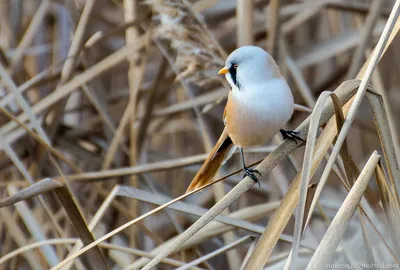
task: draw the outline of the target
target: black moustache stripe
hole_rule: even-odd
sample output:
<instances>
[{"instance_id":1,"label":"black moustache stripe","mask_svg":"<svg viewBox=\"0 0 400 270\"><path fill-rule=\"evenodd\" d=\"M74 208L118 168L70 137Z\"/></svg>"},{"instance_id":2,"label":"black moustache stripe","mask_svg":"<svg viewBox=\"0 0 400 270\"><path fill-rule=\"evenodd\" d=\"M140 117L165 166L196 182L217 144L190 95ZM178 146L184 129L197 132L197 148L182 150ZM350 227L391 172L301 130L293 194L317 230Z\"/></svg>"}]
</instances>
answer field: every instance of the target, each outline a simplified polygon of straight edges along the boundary
<instances>
[{"instance_id":1,"label":"black moustache stripe","mask_svg":"<svg viewBox=\"0 0 400 270\"><path fill-rule=\"evenodd\" d=\"M237 80L237 70L238 69L234 68L234 64L233 63L229 69L229 72L232 78L233 83L240 89L240 85Z\"/></svg>"}]
</instances>

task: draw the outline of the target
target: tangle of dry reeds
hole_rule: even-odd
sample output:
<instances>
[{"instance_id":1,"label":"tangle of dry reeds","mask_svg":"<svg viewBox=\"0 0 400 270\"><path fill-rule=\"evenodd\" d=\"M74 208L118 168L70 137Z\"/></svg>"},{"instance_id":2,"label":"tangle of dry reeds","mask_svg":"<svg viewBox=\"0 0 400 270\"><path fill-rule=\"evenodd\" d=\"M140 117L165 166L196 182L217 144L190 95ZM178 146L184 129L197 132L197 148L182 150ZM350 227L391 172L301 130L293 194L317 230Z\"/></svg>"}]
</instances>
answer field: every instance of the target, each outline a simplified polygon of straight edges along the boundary
<instances>
[{"instance_id":1,"label":"tangle of dry reeds","mask_svg":"<svg viewBox=\"0 0 400 270\"><path fill-rule=\"evenodd\" d=\"M355 266L362 268L400 268L400 214L399 119L395 116L399 113L398 44L400 0L347 1L343 0L304 1L262 0L247 1L189 0L125 0L115 1L5 0L0 3L0 186L0 269L133 269L334 269ZM299 131L306 143L283 140L277 135L268 145L246 149L246 156L262 175L260 187L248 177L243 178L238 154L221 168L214 182L200 189L182 195L221 132L223 108L229 89L225 80L217 75L228 54L236 48L248 44L263 47L274 56L288 81L296 100L296 112L287 127Z\"/></svg>"}]
</instances>

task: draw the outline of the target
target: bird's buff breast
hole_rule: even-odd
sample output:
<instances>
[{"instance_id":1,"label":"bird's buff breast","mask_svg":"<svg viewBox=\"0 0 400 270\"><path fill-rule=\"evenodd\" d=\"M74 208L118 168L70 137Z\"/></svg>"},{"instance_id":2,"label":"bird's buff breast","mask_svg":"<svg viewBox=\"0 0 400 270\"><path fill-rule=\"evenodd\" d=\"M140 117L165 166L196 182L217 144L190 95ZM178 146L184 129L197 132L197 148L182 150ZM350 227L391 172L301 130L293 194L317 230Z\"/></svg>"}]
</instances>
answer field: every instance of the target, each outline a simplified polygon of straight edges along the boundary
<instances>
[{"instance_id":1,"label":"bird's buff breast","mask_svg":"<svg viewBox=\"0 0 400 270\"><path fill-rule=\"evenodd\" d=\"M241 147L254 146L262 144L271 139L283 126L291 117L293 110L293 98L289 88L282 91L270 91L250 92L230 92L226 108L225 122L229 135L236 146Z\"/></svg>"}]
</instances>

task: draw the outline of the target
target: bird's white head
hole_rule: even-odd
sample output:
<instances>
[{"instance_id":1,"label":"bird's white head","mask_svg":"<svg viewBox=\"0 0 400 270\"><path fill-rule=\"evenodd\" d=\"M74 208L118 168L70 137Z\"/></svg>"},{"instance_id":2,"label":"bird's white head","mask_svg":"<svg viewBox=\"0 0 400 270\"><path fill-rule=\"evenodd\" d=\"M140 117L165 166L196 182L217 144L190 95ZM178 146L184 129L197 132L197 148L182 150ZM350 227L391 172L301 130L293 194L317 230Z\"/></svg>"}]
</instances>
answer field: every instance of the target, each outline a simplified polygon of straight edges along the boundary
<instances>
[{"instance_id":1,"label":"bird's white head","mask_svg":"<svg viewBox=\"0 0 400 270\"><path fill-rule=\"evenodd\" d=\"M233 90L239 90L244 89L252 84L256 84L273 79L280 78L281 74L279 68L271 56L266 51L259 47L253 46L243 46L232 52L227 58L225 66L217 74L225 74L226 79Z\"/></svg>"}]
</instances>

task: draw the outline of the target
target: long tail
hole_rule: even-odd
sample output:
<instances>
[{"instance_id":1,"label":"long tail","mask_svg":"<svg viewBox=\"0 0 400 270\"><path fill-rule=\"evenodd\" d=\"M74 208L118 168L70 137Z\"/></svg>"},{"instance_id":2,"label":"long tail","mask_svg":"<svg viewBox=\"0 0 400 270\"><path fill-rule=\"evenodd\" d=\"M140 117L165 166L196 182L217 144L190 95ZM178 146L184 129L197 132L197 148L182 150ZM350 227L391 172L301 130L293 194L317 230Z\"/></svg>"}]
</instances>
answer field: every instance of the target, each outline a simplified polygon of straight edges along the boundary
<instances>
[{"instance_id":1,"label":"long tail","mask_svg":"<svg viewBox=\"0 0 400 270\"><path fill-rule=\"evenodd\" d=\"M236 148L233 143L227 132L226 128L225 128L217 142L198 172L194 178L185 193L187 193L195 189L205 185L209 183L215 175L220 167L220 166L224 164L226 160L230 158Z\"/></svg>"}]
</instances>

